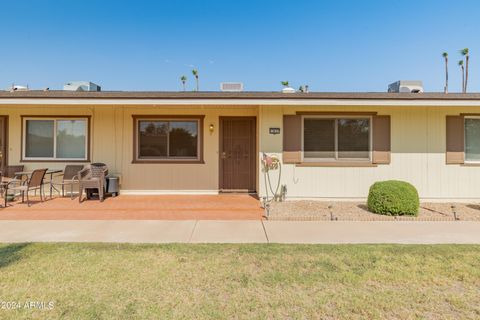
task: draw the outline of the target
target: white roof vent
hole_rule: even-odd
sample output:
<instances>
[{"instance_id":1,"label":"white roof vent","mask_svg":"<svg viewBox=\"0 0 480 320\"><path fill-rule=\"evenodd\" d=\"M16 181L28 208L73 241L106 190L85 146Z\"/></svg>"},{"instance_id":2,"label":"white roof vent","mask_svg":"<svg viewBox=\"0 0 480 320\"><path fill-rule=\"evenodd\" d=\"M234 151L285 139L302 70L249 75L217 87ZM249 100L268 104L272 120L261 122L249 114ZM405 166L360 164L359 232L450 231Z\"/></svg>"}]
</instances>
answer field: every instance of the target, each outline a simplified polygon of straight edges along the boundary
<instances>
[{"instance_id":1,"label":"white roof vent","mask_svg":"<svg viewBox=\"0 0 480 320\"><path fill-rule=\"evenodd\" d=\"M94 83L87 81L72 81L64 85L63 90L68 91L101 91L101 87L98 85Z\"/></svg>"},{"instance_id":2,"label":"white roof vent","mask_svg":"<svg viewBox=\"0 0 480 320\"><path fill-rule=\"evenodd\" d=\"M244 90L244 88L243 83L239 82L224 82L220 84L220 90L223 92L240 92Z\"/></svg>"},{"instance_id":3,"label":"white roof vent","mask_svg":"<svg viewBox=\"0 0 480 320\"><path fill-rule=\"evenodd\" d=\"M294 88L289 87L285 87L282 89L282 93L294 93L296 92Z\"/></svg>"},{"instance_id":4,"label":"white roof vent","mask_svg":"<svg viewBox=\"0 0 480 320\"><path fill-rule=\"evenodd\" d=\"M390 84L388 87L388 92L391 93L423 93L424 91L423 86L423 82L421 81L401 80Z\"/></svg>"}]
</instances>

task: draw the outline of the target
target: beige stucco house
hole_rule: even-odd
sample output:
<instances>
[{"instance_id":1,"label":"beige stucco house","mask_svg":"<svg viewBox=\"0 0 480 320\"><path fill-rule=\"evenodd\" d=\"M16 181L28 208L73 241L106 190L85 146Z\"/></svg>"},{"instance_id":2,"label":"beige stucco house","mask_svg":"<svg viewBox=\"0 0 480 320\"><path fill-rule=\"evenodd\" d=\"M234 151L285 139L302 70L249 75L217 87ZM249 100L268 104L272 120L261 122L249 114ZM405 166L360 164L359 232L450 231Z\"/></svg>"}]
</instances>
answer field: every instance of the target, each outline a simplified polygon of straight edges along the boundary
<instances>
[{"instance_id":1,"label":"beige stucco house","mask_svg":"<svg viewBox=\"0 0 480 320\"><path fill-rule=\"evenodd\" d=\"M42 167L62 169L68 163L104 162L108 165L110 172L120 176L122 194L211 194L224 191L257 192L261 198L265 193L262 162L262 154L277 155L282 165L281 184L286 186L286 198L360 199L367 196L370 185L379 180L396 179L408 181L418 189L421 198L432 200L480 200L480 94L450 94L424 93L417 94L377 93L320 93L210 92L79 92L57 91L19 91L15 92L0 92L0 125L2 165L24 164L27 170ZM270 172L275 185L279 170Z\"/></svg>"}]
</instances>

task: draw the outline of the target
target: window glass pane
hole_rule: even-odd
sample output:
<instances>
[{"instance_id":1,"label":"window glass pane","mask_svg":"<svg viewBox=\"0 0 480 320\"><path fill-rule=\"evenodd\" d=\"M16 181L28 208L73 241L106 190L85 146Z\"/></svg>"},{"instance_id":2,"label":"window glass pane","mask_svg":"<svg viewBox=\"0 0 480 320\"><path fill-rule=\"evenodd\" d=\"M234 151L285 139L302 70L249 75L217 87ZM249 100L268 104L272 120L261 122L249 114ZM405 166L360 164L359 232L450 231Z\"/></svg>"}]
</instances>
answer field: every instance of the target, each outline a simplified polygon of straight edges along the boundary
<instances>
[{"instance_id":1,"label":"window glass pane","mask_svg":"<svg viewBox=\"0 0 480 320\"><path fill-rule=\"evenodd\" d=\"M26 123L25 151L25 155L27 158L31 158L35 157L40 158L53 158L54 154L54 120L27 120Z\"/></svg>"},{"instance_id":2,"label":"window glass pane","mask_svg":"<svg viewBox=\"0 0 480 320\"><path fill-rule=\"evenodd\" d=\"M480 161L480 119L465 119L465 160L470 161Z\"/></svg>"},{"instance_id":3,"label":"window glass pane","mask_svg":"<svg viewBox=\"0 0 480 320\"><path fill-rule=\"evenodd\" d=\"M62 159L86 159L86 134L87 128L86 120L57 120L57 126L56 157Z\"/></svg>"},{"instance_id":4,"label":"window glass pane","mask_svg":"<svg viewBox=\"0 0 480 320\"><path fill-rule=\"evenodd\" d=\"M328 158L332 159L335 158L335 119L312 119L306 118L304 121L304 158Z\"/></svg>"},{"instance_id":5,"label":"window glass pane","mask_svg":"<svg viewBox=\"0 0 480 320\"><path fill-rule=\"evenodd\" d=\"M337 119L338 131L338 158L363 159L369 159L369 133L370 127L368 119Z\"/></svg>"},{"instance_id":6,"label":"window glass pane","mask_svg":"<svg viewBox=\"0 0 480 320\"><path fill-rule=\"evenodd\" d=\"M192 158L196 158L198 154L198 121L170 121L169 152L169 157Z\"/></svg>"},{"instance_id":7,"label":"window glass pane","mask_svg":"<svg viewBox=\"0 0 480 320\"><path fill-rule=\"evenodd\" d=\"M167 157L168 129L168 122L162 121L139 121L139 144L138 148L139 152L139 158L162 158Z\"/></svg>"}]
</instances>

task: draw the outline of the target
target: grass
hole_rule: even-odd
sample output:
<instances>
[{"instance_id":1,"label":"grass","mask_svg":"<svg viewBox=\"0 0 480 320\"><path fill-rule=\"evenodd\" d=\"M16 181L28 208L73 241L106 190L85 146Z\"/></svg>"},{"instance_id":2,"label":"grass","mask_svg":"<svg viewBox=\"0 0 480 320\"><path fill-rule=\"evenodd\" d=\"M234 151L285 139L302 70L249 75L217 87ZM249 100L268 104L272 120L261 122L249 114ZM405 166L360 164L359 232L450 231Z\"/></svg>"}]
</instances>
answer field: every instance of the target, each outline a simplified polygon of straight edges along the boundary
<instances>
[{"instance_id":1,"label":"grass","mask_svg":"<svg viewBox=\"0 0 480 320\"><path fill-rule=\"evenodd\" d=\"M227 318L248 319L428 319L480 318L480 246L455 245L417 246L389 245L138 245L94 244L2 244L0 248L0 301L39 301L54 301L54 308L50 310L22 308L15 310L0 309L0 319L179 319L223 319Z\"/></svg>"}]
</instances>

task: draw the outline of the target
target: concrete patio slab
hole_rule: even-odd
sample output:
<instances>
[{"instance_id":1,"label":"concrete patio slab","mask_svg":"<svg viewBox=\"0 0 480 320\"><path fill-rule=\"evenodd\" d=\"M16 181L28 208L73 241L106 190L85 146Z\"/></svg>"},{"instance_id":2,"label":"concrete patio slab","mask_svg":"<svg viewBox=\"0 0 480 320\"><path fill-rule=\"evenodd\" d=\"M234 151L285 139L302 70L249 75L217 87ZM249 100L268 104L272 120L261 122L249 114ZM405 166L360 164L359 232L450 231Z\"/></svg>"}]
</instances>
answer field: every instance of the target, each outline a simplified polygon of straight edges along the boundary
<instances>
[{"instance_id":1,"label":"concrete patio slab","mask_svg":"<svg viewBox=\"0 0 480 320\"><path fill-rule=\"evenodd\" d=\"M254 196L243 194L222 194L220 195L150 195L146 196L134 195L123 195L113 198L108 198L103 202L96 200L84 201L78 204L78 198L73 199L57 197L43 202L38 202L39 198L32 197L35 201L30 208L26 203L13 202L6 208L0 208L0 220L259 220L263 218L264 210L260 208L260 201Z\"/></svg>"},{"instance_id":2,"label":"concrete patio slab","mask_svg":"<svg viewBox=\"0 0 480 320\"><path fill-rule=\"evenodd\" d=\"M107 232L103 236L102 242L117 242L140 243L184 243L189 242L191 236L196 222L192 220L167 221L155 220L142 220L140 221L112 221L108 225Z\"/></svg>"},{"instance_id":3,"label":"concrete patio slab","mask_svg":"<svg viewBox=\"0 0 480 320\"><path fill-rule=\"evenodd\" d=\"M76 221L72 220L60 221L44 221L46 220L34 221L30 220L28 221L0 221L0 242L116 242L120 243L124 242L135 243L165 243L188 242L192 233L195 223L195 221L121 221L100 221L96 220L88 221L84 220Z\"/></svg>"},{"instance_id":4,"label":"concrete patio slab","mask_svg":"<svg viewBox=\"0 0 480 320\"><path fill-rule=\"evenodd\" d=\"M177 220L173 221L157 220L67 220L60 221L48 220L25 220L11 221L0 221L0 242L99 242L128 243L268 243L329 244L358 243L436 244L450 243L465 244L480 244L480 222L373 222L273 221L249 220L245 221L231 220L218 221L206 220Z\"/></svg>"},{"instance_id":5,"label":"concrete patio slab","mask_svg":"<svg viewBox=\"0 0 480 320\"><path fill-rule=\"evenodd\" d=\"M410 244L438 244L442 243L480 244L480 222L383 222L361 222L357 221L353 222L334 221L336 222L314 221L264 221L266 232L271 243L295 243L318 244L363 243L387 243Z\"/></svg>"},{"instance_id":6,"label":"concrete patio slab","mask_svg":"<svg viewBox=\"0 0 480 320\"><path fill-rule=\"evenodd\" d=\"M107 228L107 221L99 221L95 223L84 221L0 221L0 241L5 242L91 242L100 241L105 229Z\"/></svg>"},{"instance_id":7,"label":"concrete patio slab","mask_svg":"<svg viewBox=\"0 0 480 320\"><path fill-rule=\"evenodd\" d=\"M191 238L191 242L196 243L266 243L267 239L261 221L215 221L200 220L197 223Z\"/></svg>"}]
</instances>

